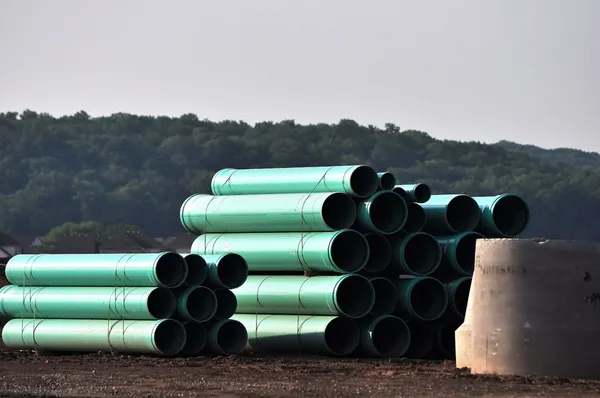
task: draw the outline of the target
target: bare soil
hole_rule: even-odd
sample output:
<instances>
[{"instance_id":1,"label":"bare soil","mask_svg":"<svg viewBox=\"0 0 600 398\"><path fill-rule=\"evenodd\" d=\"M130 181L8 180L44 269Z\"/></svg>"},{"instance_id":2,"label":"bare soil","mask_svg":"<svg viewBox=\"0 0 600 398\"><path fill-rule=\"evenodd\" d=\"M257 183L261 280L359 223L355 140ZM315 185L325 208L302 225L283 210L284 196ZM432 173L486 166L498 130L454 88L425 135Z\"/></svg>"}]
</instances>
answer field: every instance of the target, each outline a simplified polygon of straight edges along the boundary
<instances>
[{"instance_id":1,"label":"bare soil","mask_svg":"<svg viewBox=\"0 0 600 398\"><path fill-rule=\"evenodd\" d=\"M312 357L291 358L235 357L207 357L170 359L103 354L68 356L40 356L31 352L22 352L3 349L0 353L0 396L61 397L69 396L86 397L125 396L282 397L315 396L372 397L532 397L536 396L557 397L600 397L600 382L551 378L532 377L473 376L465 369L456 369L453 362L393 360L339 359Z\"/></svg>"}]
</instances>

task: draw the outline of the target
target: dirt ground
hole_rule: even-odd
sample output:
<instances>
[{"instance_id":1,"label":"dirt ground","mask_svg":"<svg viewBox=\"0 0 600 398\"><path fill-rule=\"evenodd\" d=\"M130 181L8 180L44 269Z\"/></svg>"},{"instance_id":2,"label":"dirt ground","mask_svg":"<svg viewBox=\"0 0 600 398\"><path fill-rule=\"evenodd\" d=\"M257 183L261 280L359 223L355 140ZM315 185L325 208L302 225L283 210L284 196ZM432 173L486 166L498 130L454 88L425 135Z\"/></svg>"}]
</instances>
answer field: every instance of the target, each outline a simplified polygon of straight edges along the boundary
<instances>
[{"instance_id":1,"label":"dirt ground","mask_svg":"<svg viewBox=\"0 0 600 398\"><path fill-rule=\"evenodd\" d=\"M453 361L435 362L399 360L300 358L220 357L215 358L163 359L102 354L74 356L39 356L34 353L5 350L0 350L0 396L27 396L32 397L75 396L79 397L136 396L268 397L327 396L355 397L359 396L382 397L534 397L538 396L557 397L600 397L600 382L532 377L472 376L467 371L455 369Z\"/></svg>"}]
</instances>

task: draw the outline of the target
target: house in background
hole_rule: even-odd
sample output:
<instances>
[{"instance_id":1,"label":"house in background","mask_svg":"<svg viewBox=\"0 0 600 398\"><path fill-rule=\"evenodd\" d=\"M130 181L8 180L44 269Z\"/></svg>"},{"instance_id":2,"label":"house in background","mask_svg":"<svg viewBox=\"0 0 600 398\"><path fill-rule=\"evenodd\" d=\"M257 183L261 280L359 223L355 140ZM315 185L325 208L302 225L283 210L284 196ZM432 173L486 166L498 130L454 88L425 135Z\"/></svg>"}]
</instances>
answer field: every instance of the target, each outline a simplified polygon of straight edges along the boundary
<instances>
[{"instance_id":1,"label":"house in background","mask_svg":"<svg viewBox=\"0 0 600 398\"><path fill-rule=\"evenodd\" d=\"M0 232L0 263L6 264L7 261L13 256L22 253L22 248L21 243L11 236L3 232Z\"/></svg>"},{"instance_id":2,"label":"house in background","mask_svg":"<svg viewBox=\"0 0 600 398\"><path fill-rule=\"evenodd\" d=\"M184 232L175 236L162 239L162 245L169 250L179 253L189 253L192 245L197 236L186 232Z\"/></svg>"},{"instance_id":3,"label":"house in background","mask_svg":"<svg viewBox=\"0 0 600 398\"><path fill-rule=\"evenodd\" d=\"M99 244L98 251L100 253L158 253L166 250L165 245L141 231L125 231L110 237L106 241Z\"/></svg>"},{"instance_id":4,"label":"house in background","mask_svg":"<svg viewBox=\"0 0 600 398\"><path fill-rule=\"evenodd\" d=\"M30 235L16 235L14 238L20 243L22 250L22 254L35 254L40 253L40 249L42 246L42 236Z\"/></svg>"}]
</instances>

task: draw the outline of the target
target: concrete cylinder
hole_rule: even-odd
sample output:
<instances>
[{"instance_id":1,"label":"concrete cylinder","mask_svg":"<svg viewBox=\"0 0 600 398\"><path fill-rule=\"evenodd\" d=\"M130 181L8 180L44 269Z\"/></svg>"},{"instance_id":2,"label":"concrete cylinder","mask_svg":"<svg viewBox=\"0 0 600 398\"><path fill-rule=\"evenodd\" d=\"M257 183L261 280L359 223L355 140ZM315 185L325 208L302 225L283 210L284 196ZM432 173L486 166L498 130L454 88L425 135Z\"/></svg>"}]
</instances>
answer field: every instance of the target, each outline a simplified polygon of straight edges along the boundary
<instances>
[{"instance_id":1,"label":"concrete cylinder","mask_svg":"<svg viewBox=\"0 0 600 398\"><path fill-rule=\"evenodd\" d=\"M475 290L476 279L473 275L471 282L471 286L468 297L467 308L465 312L465 319L455 332L455 346L456 368L471 368L472 337L472 317L475 298L473 296ZM477 262L477 253L476 258L475 262Z\"/></svg>"},{"instance_id":2,"label":"concrete cylinder","mask_svg":"<svg viewBox=\"0 0 600 398\"><path fill-rule=\"evenodd\" d=\"M470 361L471 373L493 373L507 375L534 375L577 378L600 379L600 346L597 341L600 334L600 244L588 242L558 241L537 241L521 239L487 239L477 241L474 279L472 287L472 349Z\"/></svg>"}]
</instances>

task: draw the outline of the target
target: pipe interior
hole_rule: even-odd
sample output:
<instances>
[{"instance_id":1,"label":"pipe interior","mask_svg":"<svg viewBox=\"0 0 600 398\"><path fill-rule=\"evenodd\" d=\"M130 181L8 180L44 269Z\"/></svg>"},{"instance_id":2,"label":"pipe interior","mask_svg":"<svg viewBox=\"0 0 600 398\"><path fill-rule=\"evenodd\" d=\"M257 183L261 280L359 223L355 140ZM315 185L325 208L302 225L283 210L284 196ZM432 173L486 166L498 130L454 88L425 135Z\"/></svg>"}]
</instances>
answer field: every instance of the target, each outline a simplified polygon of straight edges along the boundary
<instances>
[{"instance_id":1,"label":"pipe interior","mask_svg":"<svg viewBox=\"0 0 600 398\"><path fill-rule=\"evenodd\" d=\"M411 201L407 194L405 190L399 186L396 186L391 190L395 193L401 196L404 200L408 202Z\"/></svg>"},{"instance_id":2,"label":"pipe interior","mask_svg":"<svg viewBox=\"0 0 600 398\"><path fill-rule=\"evenodd\" d=\"M396 179L395 177L392 173L386 172L379 177L379 185L382 190L392 190L396 184Z\"/></svg>"},{"instance_id":3,"label":"pipe interior","mask_svg":"<svg viewBox=\"0 0 600 398\"><path fill-rule=\"evenodd\" d=\"M214 316L217 306L217 302L215 294L209 289L205 287L194 287L188 293L186 301L186 311L192 319L198 322L202 322L207 321Z\"/></svg>"},{"instance_id":4,"label":"pipe interior","mask_svg":"<svg viewBox=\"0 0 600 398\"><path fill-rule=\"evenodd\" d=\"M187 254L184 258L187 265L188 273L184 283L188 286L195 286L202 285L205 281L208 275L208 267L206 262L200 255L194 254Z\"/></svg>"},{"instance_id":5,"label":"pipe interior","mask_svg":"<svg viewBox=\"0 0 600 398\"><path fill-rule=\"evenodd\" d=\"M439 348L442 354L448 358L453 359L455 356L455 328L448 325L443 325L439 331L438 342Z\"/></svg>"},{"instance_id":6,"label":"pipe interior","mask_svg":"<svg viewBox=\"0 0 600 398\"><path fill-rule=\"evenodd\" d=\"M529 212L528 207L524 200L514 195L508 195L499 199L493 208L493 220L496 227L501 233L507 236L515 236L521 233L526 228L529 221Z\"/></svg>"},{"instance_id":7,"label":"pipe interior","mask_svg":"<svg viewBox=\"0 0 600 398\"><path fill-rule=\"evenodd\" d=\"M390 316L379 320L373 329L372 334L372 341L375 348L380 355L384 357L400 357L405 354L410 344L410 331L405 322L398 318Z\"/></svg>"},{"instance_id":8,"label":"pipe interior","mask_svg":"<svg viewBox=\"0 0 600 398\"><path fill-rule=\"evenodd\" d=\"M246 345L248 338L247 331L243 324L238 321L232 320L226 320L219 328L217 332L217 345L222 352L227 355L234 355L239 353Z\"/></svg>"},{"instance_id":9,"label":"pipe interior","mask_svg":"<svg viewBox=\"0 0 600 398\"><path fill-rule=\"evenodd\" d=\"M347 195L342 193L334 193L326 198L323 204L321 212L323 219L326 225L333 230L337 230L350 228L356 220L357 212L357 208L353 199Z\"/></svg>"},{"instance_id":10,"label":"pipe interior","mask_svg":"<svg viewBox=\"0 0 600 398\"><path fill-rule=\"evenodd\" d=\"M388 267L392 260L392 248L388 239L383 235L372 233L374 234L366 234L365 238L367 241L369 249L369 257L367 263L364 268L365 271L372 272L379 272Z\"/></svg>"},{"instance_id":11,"label":"pipe interior","mask_svg":"<svg viewBox=\"0 0 600 398\"><path fill-rule=\"evenodd\" d=\"M446 289L440 282L432 278L424 278L415 282L411 290L410 295L410 304L413 311L420 319L430 321L439 318L447 308L448 300Z\"/></svg>"},{"instance_id":12,"label":"pipe interior","mask_svg":"<svg viewBox=\"0 0 600 398\"><path fill-rule=\"evenodd\" d=\"M220 258L217 265L217 275L223 286L229 289L234 289L240 287L247 280L248 274L248 265L244 258L240 255L233 253L228 253Z\"/></svg>"},{"instance_id":13,"label":"pipe interior","mask_svg":"<svg viewBox=\"0 0 600 398\"><path fill-rule=\"evenodd\" d=\"M404 225L407 216L406 211L407 209L404 200L398 195L390 191L383 191L372 200L369 207L369 214L371 222L376 229L383 233L393 233L399 230Z\"/></svg>"},{"instance_id":14,"label":"pipe interior","mask_svg":"<svg viewBox=\"0 0 600 398\"><path fill-rule=\"evenodd\" d=\"M417 203L424 203L428 201L431 197L431 191L430 187L426 184L418 184L417 185L414 189L413 194Z\"/></svg>"},{"instance_id":15,"label":"pipe interior","mask_svg":"<svg viewBox=\"0 0 600 398\"><path fill-rule=\"evenodd\" d=\"M187 355L196 355L200 353L206 347L207 341L207 332L205 328L200 323L194 322L186 322L184 326L186 333L186 343L181 351Z\"/></svg>"},{"instance_id":16,"label":"pipe interior","mask_svg":"<svg viewBox=\"0 0 600 398\"><path fill-rule=\"evenodd\" d=\"M183 283L187 276L187 265L184 258L179 254L171 252L168 252L161 255L157 261L156 266L156 276L159 283L160 284L165 287L172 288L179 286Z\"/></svg>"},{"instance_id":17,"label":"pipe interior","mask_svg":"<svg viewBox=\"0 0 600 398\"><path fill-rule=\"evenodd\" d=\"M158 351L164 355L175 355L181 351L186 342L186 333L184 327L178 322L174 320L168 319L160 322L155 329L153 338L154 342L154 345Z\"/></svg>"},{"instance_id":18,"label":"pipe interior","mask_svg":"<svg viewBox=\"0 0 600 398\"><path fill-rule=\"evenodd\" d=\"M421 359L431 352L434 347L435 341L435 337L434 332L431 326L425 323L417 322L412 322L408 325L410 330L410 344L405 356L412 359Z\"/></svg>"},{"instance_id":19,"label":"pipe interior","mask_svg":"<svg viewBox=\"0 0 600 398\"><path fill-rule=\"evenodd\" d=\"M428 275L435 271L438 267L441 261L442 255L441 249L436 239L431 235L423 233L419 233L408 237L408 238L405 244L403 256L406 266L416 274L419 275Z\"/></svg>"},{"instance_id":20,"label":"pipe interior","mask_svg":"<svg viewBox=\"0 0 600 398\"><path fill-rule=\"evenodd\" d=\"M348 318L336 317L328 323L325 329L325 343L332 354L337 355L347 355L354 351L358 347L360 339L360 331L356 323L349 319Z\"/></svg>"},{"instance_id":21,"label":"pipe interior","mask_svg":"<svg viewBox=\"0 0 600 398\"><path fill-rule=\"evenodd\" d=\"M341 280L337 286L335 293L336 306L341 313L346 316L352 318L357 318L368 314L371 310L375 299L372 285L367 278L356 275L350 275Z\"/></svg>"},{"instance_id":22,"label":"pipe interior","mask_svg":"<svg viewBox=\"0 0 600 398\"><path fill-rule=\"evenodd\" d=\"M474 270L475 256L476 243L477 239L482 238L482 236L475 233L462 236L456 246L455 252L455 256L457 264L463 272L472 275Z\"/></svg>"},{"instance_id":23,"label":"pipe interior","mask_svg":"<svg viewBox=\"0 0 600 398\"><path fill-rule=\"evenodd\" d=\"M358 167L351 173L350 180L350 187L355 194L360 197L368 197L377 191L379 184L379 178L375 170L368 166L363 165Z\"/></svg>"},{"instance_id":24,"label":"pipe interior","mask_svg":"<svg viewBox=\"0 0 600 398\"><path fill-rule=\"evenodd\" d=\"M375 300L370 313L375 316L385 315L393 313L396 308L398 301L398 292L395 285L389 280L385 278L374 278L370 280L375 293Z\"/></svg>"},{"instance_id":25,"label":"pipe interior","mask_svg":"<svg viewBox=\"0 0 600 398\"><path fill-rule=\"evenodd\" d=\"M411 202L406 202L407 210L407 218L402 230L406 233L414 233L422 231L425 226L427 219L426 214L423 208L417 203Z\"/></svg>"},{"instance_id":26,"label":"pipe interior","mask_svg":"<svg viewBox=\"0 0 600 398\"><path fill-rule=\"evenodd\" d=\"M336 267L346 272L356 272L363 268L369 255L369 250L367 240L360 234L352 230L347 230L336 235L331 244L331 258Z\"/></svg>"},{"instance_id":27,"label":"pipe interior","mask_svg":"<svg viewBox=\"0 0 600 398\"><path fill-rule=\"evenodd\" d=\"M466 278L461 281L455 289L453 299L453 305L456 310L460 316L464 318L465 316L471 284L471 278Z\"/></svg>"},{"instance_id":28,"label":"pipe interior","mask_svg":"<svg viewBox=\"0 0 600 398\"><path fill-rule=\"evenodd\" d=\"M148 311L155 319L163 319L172 317L176 310L176 298L172 291L165 288L156 288L149 293L147 300L147 305Z\"/></svg>"},{"instance_id":29,"label":"pipe interior","mask_svg":"<svg viewBox=\"0 0 600 398\"><path fill-rule=\"evenodd\" d=\"M234 315L237 308L237 300L235 294L231 290L222 288L220 289L216 289L213 291L216 297L217 305L217 310L214 316L214 318L221 320L222 319L229 319Z\"/></svg>"},{"instance_id":30,"label":"pipe interior","mask_svg":"<svg viewBox=\"0 0 600 398\"><path fill-rule=\"evenodd\" d=\"M451 228L459 233L463 232L472 231L480 221L481 215L479 207L476 201L472 198L466 195L459 195L451 199L446 208L446 215L447 221Z\"/></svg>"}]
</instances>

